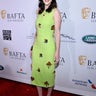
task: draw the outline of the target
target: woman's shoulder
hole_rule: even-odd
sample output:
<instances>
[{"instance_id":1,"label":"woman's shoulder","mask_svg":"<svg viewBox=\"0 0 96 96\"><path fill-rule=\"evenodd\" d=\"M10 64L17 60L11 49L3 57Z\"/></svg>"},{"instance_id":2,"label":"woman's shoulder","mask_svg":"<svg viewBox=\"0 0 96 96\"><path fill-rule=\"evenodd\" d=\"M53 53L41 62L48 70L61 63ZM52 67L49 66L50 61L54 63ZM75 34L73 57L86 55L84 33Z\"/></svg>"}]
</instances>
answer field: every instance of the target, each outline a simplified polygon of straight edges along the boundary
<instances>
[{"instance_id":1,"label":"woman's shoulder","mask_svg":"<svg viewBox=\"0 0 96 96\"><path fill-rule=\"evenodd\" d=\"M54 8L54 16L61 16L60 12L58 8Z\"/></svg>"},{"instance_id":2,"label":"woman's shoulder","mask_svg":"<svg viewBox=\"0 0 96 96\"><path fill-rule=\"evenodd\" d=\"M39 7L37 10L36 8L36 15L38 15L39 11Z\"/></svg>"},{"instance_id":3,"label":"woman's shoulder","mask_svg":"<svg viewBox=\"0 0 96 96\"><path fill-rule=\"evenodd\" d=\"M36 9L36 15L38 15L39 11L39 9Z\"/></svg>"},{"instance_id":4,"label":"woman's shoulder","mask_svg":"<svg viewBox=\"0 0 96 96\"><path fill-rule=\"evenodd\" d=\"M60 14L60 12L58 8L54 8L54 14Z\"/></svg>"}]
</instances>

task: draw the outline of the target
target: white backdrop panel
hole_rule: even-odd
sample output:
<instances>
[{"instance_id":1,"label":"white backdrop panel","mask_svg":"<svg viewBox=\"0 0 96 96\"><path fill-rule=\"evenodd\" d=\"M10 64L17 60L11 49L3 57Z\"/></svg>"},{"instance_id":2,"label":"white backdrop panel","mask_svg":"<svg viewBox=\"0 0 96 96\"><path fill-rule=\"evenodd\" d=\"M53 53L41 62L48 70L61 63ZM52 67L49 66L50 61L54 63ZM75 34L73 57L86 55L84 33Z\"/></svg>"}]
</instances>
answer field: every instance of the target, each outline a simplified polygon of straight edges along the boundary
<instances>
[{"instance_id":1,"label":"white backdrop panel","mask_svg":"<svg viewBox=\"0 0 96 96\"><path fill-rule=\"evenodd\" d=\"M96 80L95 76L96 70L96 56L95 52L96 46L96 32L95 34L96 26L96 5L95 7L96 1L94 0L95 1L87 0L82 1L80 0L57 0L59 10L60 10L62 20L61 29L61 40L60 59L60 63L58 67L56 69L56 81L55 87L54 89L82 95L91 96L95 96L96 92ZM36 10L38 6L38 0L31 0L27 1L21 0L10 0L7 2L4 0L0 0L0 77L1 77L22 82L30 84L31 68L31 61L29 53L30 48L33 42L34 32L36 31L35 28ZM94 44L90 43L86 43L84 40L89 40L90 42L94 42ZM91 37L90 39L90 35L92 35ZM81 39L84 37L85 39Z\"/></svg>"}]
</instances>

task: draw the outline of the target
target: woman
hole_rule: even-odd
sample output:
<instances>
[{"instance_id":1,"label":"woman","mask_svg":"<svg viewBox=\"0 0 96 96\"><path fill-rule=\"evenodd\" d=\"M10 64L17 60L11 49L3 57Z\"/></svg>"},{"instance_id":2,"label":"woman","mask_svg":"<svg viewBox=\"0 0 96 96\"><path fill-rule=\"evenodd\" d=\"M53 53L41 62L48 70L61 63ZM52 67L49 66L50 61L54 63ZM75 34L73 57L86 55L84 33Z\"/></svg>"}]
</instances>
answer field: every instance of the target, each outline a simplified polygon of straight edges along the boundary
<instances>
[{"instance_id":1,"label":"woman","mask_svg":"<svg viewBox=\"0 0 96 96\"><path fill-rule=\"evenodd\" d=\"M48 91L47 96L51 96L52 90L54 86L55 70L55 64L59 62L60 46L60 31L61 19L59 10L57 9L57 5L56 0L39 0L39 6L37 13L36 26L36 30L35 37L33 45L31 49L32 53L32 75L31 80L33 85L37 86L38 94L39 96L43 96L42 91L42 87L48 88Z\"/></svg>"}]
</instances>

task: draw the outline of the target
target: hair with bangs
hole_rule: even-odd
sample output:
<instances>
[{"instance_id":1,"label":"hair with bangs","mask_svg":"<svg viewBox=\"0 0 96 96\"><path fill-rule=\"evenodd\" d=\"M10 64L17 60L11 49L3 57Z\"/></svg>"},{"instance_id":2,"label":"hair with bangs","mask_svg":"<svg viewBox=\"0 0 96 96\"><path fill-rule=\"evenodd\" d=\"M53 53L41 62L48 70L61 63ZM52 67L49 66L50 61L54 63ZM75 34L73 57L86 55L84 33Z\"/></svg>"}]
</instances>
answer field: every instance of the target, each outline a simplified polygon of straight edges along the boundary
<instances>
[{"instance_id":1,"label":"hair with bangs","mask_svg":"<svg viewBox=\"0 0 96 96\"><path fill-rule=\"evenodd\" d=\"M56 0L52 0L52 1L49 7L48 8L47 10L46 8L46 12L51 12L53 8L57 8L57 4ZM39 0L39 5L38 3L39 10L38 14L40 14L44 11L45 7L44 2L43 4L43 0Z\"/></svg>"}]
</instances>

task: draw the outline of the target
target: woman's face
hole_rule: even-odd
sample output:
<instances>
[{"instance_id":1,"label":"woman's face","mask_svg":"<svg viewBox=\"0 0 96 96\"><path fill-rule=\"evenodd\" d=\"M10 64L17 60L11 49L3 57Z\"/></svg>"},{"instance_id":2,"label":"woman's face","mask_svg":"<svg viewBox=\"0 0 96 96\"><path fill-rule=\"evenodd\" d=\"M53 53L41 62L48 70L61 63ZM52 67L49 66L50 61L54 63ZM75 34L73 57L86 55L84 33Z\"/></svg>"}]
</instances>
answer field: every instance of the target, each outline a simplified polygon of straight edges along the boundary
<instances>
[{"instance_id":1,"label":"woman's face","mask_svg":"<svg viewBox=\"0 0 96 96\"><path fill-rule=\"evenodd\" d=\"M50 5L52 0L43 0L43 1L45 5L46 6Z\"/></svg>"}]
</instances>

